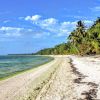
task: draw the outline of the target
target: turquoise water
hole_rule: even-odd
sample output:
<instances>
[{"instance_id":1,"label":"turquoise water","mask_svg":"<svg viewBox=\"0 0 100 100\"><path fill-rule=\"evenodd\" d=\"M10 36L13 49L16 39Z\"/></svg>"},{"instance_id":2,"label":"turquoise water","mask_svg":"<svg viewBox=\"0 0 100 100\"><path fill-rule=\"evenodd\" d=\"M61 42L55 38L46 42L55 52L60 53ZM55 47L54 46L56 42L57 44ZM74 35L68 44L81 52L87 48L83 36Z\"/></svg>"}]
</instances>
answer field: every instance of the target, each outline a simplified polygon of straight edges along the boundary
<instances>
[{"instance_id":1,"label":"turquoise water","mask_svg":"<svg viewBox=\"0 0 100 100\"><path fill-rule=\"evenodd\" d=\"M26 55L22 56L16 55L18 56L13 55L9 55L7 56L0 56L0 79L10 76L19 72L23 71L36 67L52 60L53 60L53 58L44 56L34 56L28 55L30 56Z\"/></svg>"}]
</instances>

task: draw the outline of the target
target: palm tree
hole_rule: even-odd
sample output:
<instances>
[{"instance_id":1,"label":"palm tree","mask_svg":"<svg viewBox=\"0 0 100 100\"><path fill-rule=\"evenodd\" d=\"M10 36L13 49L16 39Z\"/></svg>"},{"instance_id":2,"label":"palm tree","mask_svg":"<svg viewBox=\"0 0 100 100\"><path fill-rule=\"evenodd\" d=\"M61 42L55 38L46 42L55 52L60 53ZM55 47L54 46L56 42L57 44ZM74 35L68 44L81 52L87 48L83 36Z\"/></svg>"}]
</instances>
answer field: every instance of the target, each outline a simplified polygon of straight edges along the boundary
<instances>
[{"instance_id":1,"label":"palm tree","mask_svg":"<svg viewBox=\"0 0 100 100\"><path fill-rule=\"evenodd\" d=\"M71 33L68 38L73 45L76 49L78 52L79 55L81 53L80 48L80 47L83 43L83 38L86 37L85 26L83 22L82 21L78 21L76 26L76 30L75 30L72 32Z\"/></svg>"}]
</instances>

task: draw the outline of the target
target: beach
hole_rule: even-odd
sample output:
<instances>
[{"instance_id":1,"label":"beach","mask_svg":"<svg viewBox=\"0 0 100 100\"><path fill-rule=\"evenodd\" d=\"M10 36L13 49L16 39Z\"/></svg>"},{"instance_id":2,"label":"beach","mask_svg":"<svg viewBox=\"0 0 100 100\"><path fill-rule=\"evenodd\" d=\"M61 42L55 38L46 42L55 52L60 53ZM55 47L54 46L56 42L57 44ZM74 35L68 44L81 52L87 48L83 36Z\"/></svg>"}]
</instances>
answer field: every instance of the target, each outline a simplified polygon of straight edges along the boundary
<instances>
[{"instance_id":1,"label":"beach","mask_svg":"<svg viewBox=\"0 0 100 100\"><path fill-rule=\"evenodd\" d=\"M100 76L99 78L100 72L100 57L98 56L89 56L85 57L70 55L61 55L57 56L53 56L54 58L54 60L46 64L40 66L36 68L22 73L7 79L0 81L0 100L96 100L96 99L100 100Z\"/></svg>"},{"instance_id":2,"label":"beach","mask_svg":"<svg viewBox=\"0 0 100 100\"><path fill-rule=\"evenodd\" d=\"M0 81L0 100L16 100L23 99L21 98L27 99L31 90L37 87L34 86L39 84L43 84L41 83L46 80L45 75L47 74L47 80L49 76L48 73L49 73L48 71L50 71L49 68L51 69L51 72L50 75L52 72L55 68L56 67L50 68L50 67L55 66L57 67L58 65L58 61L60 64L60 59L57 57L54 58L56 59L44 65L40 66L37 68L32 69L21 74L19 74L10 78L9 78L5 80ZM37 81L39 81L38 84L37 83ZM46 71L48 72L46 73L45 73ZM41 75L42 74L44 75Z\"/></svg>"}]
</instances>

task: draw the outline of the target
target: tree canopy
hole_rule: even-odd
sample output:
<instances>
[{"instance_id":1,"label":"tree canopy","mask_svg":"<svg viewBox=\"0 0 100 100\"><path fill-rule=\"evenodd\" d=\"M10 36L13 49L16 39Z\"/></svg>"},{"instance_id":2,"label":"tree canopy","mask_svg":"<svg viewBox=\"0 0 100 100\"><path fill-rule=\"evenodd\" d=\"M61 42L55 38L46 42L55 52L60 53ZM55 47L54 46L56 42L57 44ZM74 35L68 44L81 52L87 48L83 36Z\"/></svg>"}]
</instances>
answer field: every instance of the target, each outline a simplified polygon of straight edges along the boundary
<instances>
[{"instance_id":1,"label":"tree canopy","mask_svg":"<svg viewBox=\"0 0 100 100\"><path fill-rule=\"evenodd\" d=\"M35 54L47 55L56 54L56 55L60 54L64 55L62 54L72 54L83 55L96 54L100 54L100 17L98 17L96 21L95 20L92 26L87 29L86 28L86 27L83 21L81 21L81 20L77 22L76 29L72 31L69 35L67 39L68 42L66 43L64 43L57 45L53 48L49 48L41 50Z\"/></svg>"}]
</instances>

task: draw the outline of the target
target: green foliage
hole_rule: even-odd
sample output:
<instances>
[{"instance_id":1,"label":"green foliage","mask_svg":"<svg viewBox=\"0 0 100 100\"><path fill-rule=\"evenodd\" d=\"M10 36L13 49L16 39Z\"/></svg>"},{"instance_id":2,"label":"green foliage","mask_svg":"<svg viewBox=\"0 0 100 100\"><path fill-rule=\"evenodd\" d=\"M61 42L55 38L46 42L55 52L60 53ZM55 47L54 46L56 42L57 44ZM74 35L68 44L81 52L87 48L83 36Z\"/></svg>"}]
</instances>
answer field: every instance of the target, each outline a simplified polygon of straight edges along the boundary
<instances>
[{"instance_id":1,"label":"green foliage","mask_svg":"<svg viewBox=\"0 0 100 100\"><path fill-rule=\"evenodd\" d=\"M76 30L73 31L69 36L69 41L70 41L73 46L74 44L74 47L78 49L78 53L79 55L92 54L99 54L100 52L100 18L98 18L90 28L86 30L85 27L84 23L81 21L80 20L77 24L77 26Z\"/></svg>"},{"instance_id":2,"label":"green foliage","mask_svg":"<svg viewBox=\"0 0 100 100\"><path fill-rule=\"evenodd\" d=\"M53 48L49 48L41 50L35 54L46 55L52 55L56 54L54 55L63 54L67 54L67 44L66 43L62 43L62 44L57 45Z\"/></svg>"},{"instance_id":3,"label":"green foliage","mask_svg":"<svg viewBox=\"0 0 100 100\"><path fill-rule=\"evenodd\" d=\"M63 43L59 45L57 45L53 48L49 48L41 50L35 54L47 55L56 54L76 54L80 55L93 54L100 54L100 18L97 18L97 19L91 27L86 30L86 28L83 22L82 21L78 21L76 27L76 29L70 33L70 35L68 37L68 41L67 43Z\"/></svg>"}]
</instances>

